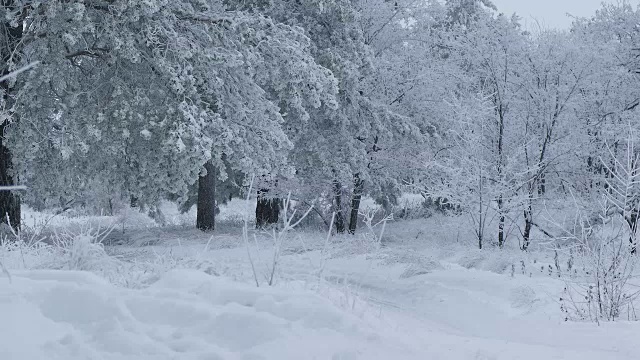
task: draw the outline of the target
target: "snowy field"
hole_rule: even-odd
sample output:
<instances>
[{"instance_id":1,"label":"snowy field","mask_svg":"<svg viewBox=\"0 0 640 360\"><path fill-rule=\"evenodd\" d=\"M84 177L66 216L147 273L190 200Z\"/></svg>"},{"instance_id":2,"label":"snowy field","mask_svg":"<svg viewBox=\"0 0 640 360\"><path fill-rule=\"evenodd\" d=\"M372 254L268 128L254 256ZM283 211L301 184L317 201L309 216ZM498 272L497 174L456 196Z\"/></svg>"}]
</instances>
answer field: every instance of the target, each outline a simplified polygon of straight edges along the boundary
<instances>
[{"instance_id":1,"label":"snowy field","mask_svg":"<svg viewBox=\"0 0 640 360\"><path fill-rule=\"evenodd\" d=\"M534 6L546 15L532 20L527 7L502 7L499 0L1 0L0 13L0 360L548 360L640 360L640 238L640 0L601 0L507 1ZM555 15L565 19L555 27L544 23Z\"/></svg>"},{"instance_id":2,"label":"snowy field","mask_svg":"<svg viewBox=\"0 0 640 360\"><path fill-rule=\"evenodd\" d=\"M560 302L565 284L550 266L554 255L542 248L525 254L515 249L474 250L461 219L436 216L427 219L389 222L381 244L376 243L372 234L327 237L320 231L303 229L289 233L278 248L267 235L259 233L244 245L240 220L245 204L239 200L222 209L219 230L211 236L184 228L191 215L172 215L170 208L164 209L171 225L161 228L141 214L129 212L117 217L70 218L27 212L27 223L48 222L66 241L14 244L5 243L0 252L0 260L6 269L0 283L0 359L324 359L595 359L640 359L636 347L640 324L630 322L601 323L565 321ZM118 240L104 247L91 242L92 231L111 225L109 238Z\"/></svg>"}]
</instances>

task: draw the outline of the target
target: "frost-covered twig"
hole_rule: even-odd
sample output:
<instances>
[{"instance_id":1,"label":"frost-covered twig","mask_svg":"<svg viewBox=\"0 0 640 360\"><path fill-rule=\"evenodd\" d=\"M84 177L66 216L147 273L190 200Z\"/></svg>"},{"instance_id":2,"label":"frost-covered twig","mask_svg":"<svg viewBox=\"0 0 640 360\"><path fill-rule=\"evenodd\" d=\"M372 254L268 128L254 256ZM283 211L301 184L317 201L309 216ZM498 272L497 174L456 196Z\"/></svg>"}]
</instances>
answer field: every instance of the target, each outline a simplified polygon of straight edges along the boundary
<instances>
[{"instance_id":1,"label":"frost-covered twig","mask_svg":"<svg viewBox=\"0 0 640 360\"><path fill-rule=\"evenodd\" d=\"M23 72L27 71L36 66L41 62L39 61L35 61L12 72L1 77L0 78L0 82L2 82L6 80L16 76Z\"/></svg>"},{"instance_id":2,"label":"frost-covered twig","mask_svg":"<svg viewBox=\"0 0 640 360\"><path fill-rule=\"evenodd\" d=\"M12 191L27 190L27 187L22 185L17 185L15 186L0 186L0 191Z\"/></svg>"},{"instance_id":3,"label":"frost-covered twig","mask_svg":"<svg viewBox=\"0 0 640 360\"><path fill-rule=\"evenodd\" d=\"M322 251L321 252L320 267L318 273L318 277L319 283L322 279L323 275L326 264L326 253L328 249L329 244L331 235L332 235L332 229L333 223L335 219L335 212L333 212L332 215L331 222L329 228Z\"/></svg>"},{"instance_id":4,"label":"frost-covered twig","mask_svg":"<svg viewBox=\"0 0 640 360\"><path fill-rule=\"evenodd\" d=\"M249 244L248 235L248 211L245 209L243 220L243 230L242 234L246 249L248 258L250 262L255 282L257 287L260 286L254 262L252 258ZM251 180L247 194L247 203L249 203L255 175Z\"/></svg>"},{"instance_id":5,"label":"frost-covered twig","mask_svg":"<svg viewBox=\"0 0 640 360\"><path fill-rule=\"evenodd\" d=\"M270 274L268 282L269 286L272 286L274 282L275 276L281 253L281 248L288 232L292 230L304 220L312 210L313 206L309 207L307 210L296 222L292 223L297 211L295 209L291 215L288 214L288 210L291 203L291 193L289 193L284 203L283 220L283 227L277 233L275 227L269 234L273 241L274 247L274 251Z\"/></svg>"},{"instance_id":6,"label":"frost-covered twig","mask_svg":"<svg viewBox=\"0 0 640 360\"><path fill-rule=\"evenodd\" d=\"M382 240L386 226L387 221L393 221L393 213L386 216L374 224L373 222L376 215L379 209L371 210L373 209L366 209L359 212L363 219L363 221L368 230L369 234L373 237L377 247L380 248L382 244ZM382 227L379 234L377 234L375 229L377 226L382 225Z\"/></svg>"},{"instance_id":7,"label":"frost-covered twig","mask_svg":"<svg viewBox=\"0 0 640 360\"><path fill-rule=\"evenodd\" d=\"M596 321L604 320L613 321L620 318L624 309L635 308L634 303L639 299L640 293L634 286L633 281L639 258L635 255L637 225L640 164L638 155L634 149L634 137L631 129L627 143L626 162L615 158L617 153L608 148L614 166L609 166L601 159L607 171L611 172L611 178L606 180L608 187L598 203L599 209L597 218L576 206L578 210L572 231L564 229L565 240L575 243L578 247L585 272L584 279L566 280L567 285L565 291L567 299L562 299L562 310L567 314L566 318L574 317ZM628 316L629 320L638 320L630 312Z\"/></svg>"}]
</instances>

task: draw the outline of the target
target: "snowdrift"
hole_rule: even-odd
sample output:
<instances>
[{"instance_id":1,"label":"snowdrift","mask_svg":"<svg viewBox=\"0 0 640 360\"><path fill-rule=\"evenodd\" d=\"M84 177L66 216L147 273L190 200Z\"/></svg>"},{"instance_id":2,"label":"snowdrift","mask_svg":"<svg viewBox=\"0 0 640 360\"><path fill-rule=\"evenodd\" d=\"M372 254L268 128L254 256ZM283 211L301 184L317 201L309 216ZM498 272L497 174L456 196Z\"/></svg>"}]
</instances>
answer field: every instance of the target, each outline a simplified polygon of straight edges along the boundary
<instances>
[{"instance_id":1,"label":"snowdrift","mask_svg":"<svg viewBox=\"0 0 640 360\"><path fill-rule=\"evenodd\" d=\"M33 271L13 273L11 282L6 278L0 278L0 360L75 359L275 359L416 359L400 343L394 344L358 318L311 293L255 287L191 270L175 270L166 274L145 290L132 290L116 288L100 278L87 272L57 271Z\"/></svg>"}]
</instances>

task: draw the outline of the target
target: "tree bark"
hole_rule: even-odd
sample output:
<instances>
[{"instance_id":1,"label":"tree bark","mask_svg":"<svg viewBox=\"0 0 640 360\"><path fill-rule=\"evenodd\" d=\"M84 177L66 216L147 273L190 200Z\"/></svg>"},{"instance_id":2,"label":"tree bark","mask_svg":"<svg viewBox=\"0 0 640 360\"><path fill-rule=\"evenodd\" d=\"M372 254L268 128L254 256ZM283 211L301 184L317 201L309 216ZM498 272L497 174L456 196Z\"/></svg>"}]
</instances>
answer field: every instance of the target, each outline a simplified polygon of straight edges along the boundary
<instances>
[{"instance_id":1,"label":"tree bark","mask_svg":"<svg viewBox=\"0 0 640 360\"><path fill-rule=\"evenodd\" d=\"M133 195L130 195L130 207L133 208L138 208L139 206L139 202L137 197Z\"/></svg>"},{"instance_id":2,"label":"tree bark","mask_svg":"<svg viewBox=\"0 0 640 360\"><path fill-rule=\"evenodd\" d=\"M637 251L637 242L636 235L638 223L638 218L639 216L638 211L634 210L627 216L624 217L629 227L630 234L629 238L631 255L632 254L636 255Z\"/></svg>"},{"instance_id":3,"label":"tree bark","mask_svg":"<svg viewBox=\"0 0 640 360\"><path fill-rule=\"evenodd\" d=\"M504 230L505 226L505 217L506 216L502 215L499 217L498 234L498 242L499 248L504 248L505 238Z\"/></svg>"},{"instance_id":4,"label":"tree bark","mask_svg":"<svg viewBox=\"0 0 640 360\"><path fill-rule=\"evenodd\" d=\"M21 214L21 203L19 194L15 191L0 191L0 207L1 223L5 223L17 230L20 228ZM17 185L14 177L12 174L12 154L6 143L6 139L4 138L4 134L6 123L1 125L0 126L0 186L12 186Z\"/></svg>"},{"instance_id":5,"label":"tree bark","mask_svg":"<svg viewBox=\"0 0 640 360\"><path fill-rule=\"evenodd\" d=\"M483 195L484 187L484 182L482 176L482 172L479 178L479 189L478 193L479 197L479 204L477 236L478 243L479 249L483 249L484 233L484 224L486 220L484 215L484 199Z\"/></svg>"},{"instance_id":6,"label":"tree bark","mask_svg":"<svg viewBox=\"0 0 640 360\"><path fill-rule=\"evenodd\" d=\"M23 36L23 26L12 27L6 19L2 19L0 24L7 37L4 44L0 44L0 56L1 62L0 75L4 76L11 73L6 65L12 56L19 54L19 49L16 48ZM21 214L21 203L19 194L15 191L0 191L0 222L4 223L8 223L16 230L20 228ZM12 186L17 185L16 179L13 173L13 162L12 153L8 146L5 134L8 124L5 120L0 126L0 186ZM12 105L11 88L8 81L0 82L0 88L3 93L3 98L6 109L11 109ZM1 0L0 4L7 9L12 10L21 5L12 0Z\"/></svg>"},{"instance_id":7,"label":"tree bark","mask_svg":"<svg viewBox=\"0 0 640 360\"><path fill-rule=\"evenodd\" d=\"M278 223L281 204L280 199L274 198L268 198L266 195L269 189L261 189L258 193L257 199L256 210L256 229L262 229L270 225Z\"/></svg>"},{"instance_id":8,"label":"tree bark","mask_svg":"<svg viewBox=\"0 0 640 360\"><path fill-rule=\"evenodd\" d=\"M499 99L494 97L494 101L499 104L497 108L498 114L498 126L499 130L498 145L498 153L497 174L499 179L503 178L504 155L503 145L504 143L505 115L506 110L505 108ZM498 211L499 215L498 234L498 245L501 249L504 245L505 241L504 227L505 229L505 216L503 212L504 202L503 194L501 194L498 199Z\"/></svg>"},{"instance_id":9,"label":"tree bark","mask_svg":"<svg viewBox=\"0 0 640 360\"><path fill-rule=\"evenodd\" d=\"M342 187L338 180L334 180L334 188L335 210L335 223L336 233L341 234L345 232L345 222L344 215L342 211Z\"/></svg>"},{"instance_id":10,"label":"tree bark","mask_svg":"<svg viewBox=\"0 0 640 360\"><path fill-rule=\"evenodd\" d=\"M541 173L539 179L539 183L538 194L541 195L545 195L546 193L546 175L545 173Z\"/></svg>"},{"instance_id":11,"label":"tree bark","mask_svg":"<svg viewBox=\"0 0 640 360\"><path fill-rule=\"evenodd\" d=\"M523 251L527 251L530 244L530 237L531 231L533 224L532 213L532 209L530 205L524 210L525 225L523 235L523 240L522 249Z\"/></svg>"},{"instance_id":12,"label":"tree bark","mask_svg":"<svg viewBox=\"0 0 640 360\"><path fill-rule=\"evenodd\" d=\"M353 235L356 231L359 211L362 195L364 188L364 180L360 179L360 174L354 174L354 191L351 203L351 208L348 232Z\"/></svg>"},{"instance_id":13,"label":"tree bark","mask_svg":"<svg viewBox=\"0 0 640 360\"><path fill-rule=\"evenodd\" d=\"M528 185L528 193L527 206L525 207L524 214L525 226L523 234L523 238L522 249L523 251L527 251L530 244L530 237L531 231L533 224L533 205L534 193L536 184L535 182Z\"/></svg>"},{"instance_id":14,"label":"tree bark","mask_svg":"<svg viewBox=\"0 0 640 360\"><path fill-rule=\"evenodd\" d=\"M196 225L197 229L204 231L213 231L215 228L215 217L216 203L215 199L216 179L215 167L211 161L209 161L203 166L207 174L199 176L198 187L197 214Z\"/></svg>"},{"instance_id":15,"label":"tree bark","mask_svg":"<svg viewBox=\"0 0 640 360\"><path fill-rule=\"evenodd\" d=\"M503 213L503 203L504 201L502 195L499 196L498 203L499 220L498 229L498 244L499 248L503 248L505 241L505 236L504 232L505 224L505 217Z\"/></svg>"}]
</instances>

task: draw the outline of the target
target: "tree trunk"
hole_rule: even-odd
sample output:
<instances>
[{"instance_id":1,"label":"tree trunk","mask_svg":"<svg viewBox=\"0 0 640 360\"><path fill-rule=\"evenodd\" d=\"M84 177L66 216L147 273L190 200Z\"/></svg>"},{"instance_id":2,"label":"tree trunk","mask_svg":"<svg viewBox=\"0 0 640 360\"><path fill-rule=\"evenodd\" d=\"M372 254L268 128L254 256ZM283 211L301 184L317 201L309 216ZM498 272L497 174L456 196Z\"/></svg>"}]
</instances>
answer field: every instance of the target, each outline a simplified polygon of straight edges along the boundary
<instances>
[{"instance_id":1,"label":"tree trunk","mask_svg":"<svg viewBox=\"0 0 640 360\"><path fill-rule=\"evenodd\" d=\"M498 147L498 153L497 174L499 179L503 178L504 155L503 145L504 143L505 115L506 110L501 102L498 106L498 124L499 128ZM498 228L498 244L499 248L503 248L505 241L504 226L505 228L505 217L503 211L503 207L504 201L502 193L499 197L498 202L499 223ZM497 104L498 98L493 97Z\"/></svg>"},{"instance_id":2,"label":"tree trunk","mask_svg":"<svg viewBox=\"0 0 640 360\"><path fill-rule=\"evenodd\" d=\"M522 249L523 251L527 251L530 244L530 237L531 231L533 224L532 213L532 209L530 205L525 210L524 212L525 226L523 234L523 240Z\"/></svg>"},{"instance_id":3,"label":"tree trunk","mask_svg":"<svg viewBox=\"0 0 640 360\"><path fill-rule=\"evenodd\" d=\"M354 190L353 197L351 203L351 208L348 232L353 235L356 231L359 211L362 195L364 188L364 180L361 179L359 174L355 174L354 179Z\"/></svg>"},{"instance_id":4,"label":"tree trunk","mask_svg":"<svg viewBox=\"0 0 640 360\"><path fill-rule=\"evenodd\" d=\"M530 237L531 231L533 224L533 208L534 194L537 185L538 187L538 192L540 195L540 190L542 185L535 182L528 184L528 195L527 204L524 211L525 229L524 227L523 237L522 250L527 251L529 247L530 243ZM544 176L540 179L544 182Z\"/></svg>"},{"instance_id":5,"label":"tree trunk","mask_svg":"<svg viewBox=\"0 0 640 360\"><path fill-rule=\"evenodd\" d=\"M538 194L541 195L545 195L546 193L546 177L545 173L541 173L539 179L539 183Z\"/></svg>"},{"instance_id":6,"label":"tree trunk","mask_svg":"<svg viewBox=\"0 0 640 360\"><path fill-rule=\"evenodd\" d=\"M281 204L280 199L274 198L269 198L265 195L268 191L268 189L261 189L258 193L256 208L256 229L262 229L269 225L278 223Z\"/></svg>"},{"instance_id":7,"label":"tree trunk","mask_svg":"<svg viewBox=\"0 0 640 360\"><path fill-rule=\"evenodd\" d=\"M8 224L12 227L17 230L20 228L21 215L21 208L20 197L17 191L0 191L0 212L1 218L0 222ZM0 129L0 186L12 186L17 185L12 174L12 155L10 149L6 146L6 142L3 134L6 126L6 124L1 124Z\"/></svg>"},{"instance_id":8,"label":"tree trunk","mask_svg":"<svg viewBox=\"0 0 640 360\"><path fill-rule=\"evenodd\" d=\"M483 249L484 233L484 227L486 219L485 220L485 215L483 211L483 198L481 193L482 189L481 185L479 208L477 228L476 233L477 231L477 237L479 249Z\"/></svg>"},{"instance_id":9,"label":"tree trunk","mask_svg":"<svg viewBox=\"0 0 640 360\"><path fill-rule=\"evenodd\" d=\"M6 65L11 56L18 56L21 50L17 48L23 35L23 27L20 25L12 27L5 18L0 21L0 31L3 31L6 36L4 43L0 45L0 75L4 76L11 73ZM15 229L19 229L21 220L20 197L18 193L14 191L0 191L0 222L8 223ZM17 185L15 177L12 173L13 169L12 153L8 146L5 133L8 122L3 122L0 126L0 186L12 186ZM6 109L11 109L12 105L11 89L8 81L0 82L0 89L2 89L5 106ZM16 7L23 5L13 0L1 0L0 4L10 11L17 10ZM26 14L23 9L22 17Z\"/></svg>"},{"instance_id":10,"label":"tree trunk","mask_svg":"<svg viewBox=\"0 0 640 360\"><path fill-rule=\"evenodd\" d=\"M635 255L637 252L637 244L636 235L639 215L638 211L633 210L630 215L625 217L625 219L629 227L630 235L629 234L630 249L631 253Z\"/></svg>"},{"instance_id":11,"label":"tree trunk","mask_svg":"<svg viewBox=\"0 0 640 360\"><path fill-rule=\"evenodd\" d=\"M211 231L215 229L215 212L216 208L215 195L216 179L215 168L211 161L209 161L203 166L207 174L199 176L198 189L197 212L196 228L200 230L205 231Z\"/></svg>"},{"instance_id":12,"label":"tree trunk","mask_svg":"<svg viewBox=\"0 0 640 360\"><path fill-rule=\"evenodd\" d=\"M345 222L344 215L342 211L342 187L340 183L336 180L334 180L334 187L335 209L335 223L336 233L341 234L345 232Z\"/></svg>"},{"instance_id":13,"label":"tree trunk","mask_svg":"<svg viewBox=\"0 0 640 360\"><path fill-rule=\"evenodd\" d=\"M499 219L498 232L498 242L499 248L504 248L505 238L504 230L505 226L505 217L504 215L500 215Z\"/></svg>"},{"instance_id":14,"label":"tree trunk","mask_svg":"<svg viewBox=\"0 0 640 360\"><path fill-rule=\"evenodd\" d=\"M505 236L504 232L505 224L505 217L503 213L503 203L504 201L502 195L501 195L498 200L498 211L500 215L499 214L498 235L498 244L499 248L503 248L505 241Z\"/></svg>"},{"instance_id":15,"label":"tree trunk","mask_svg":"<svg viewBox=\"0 0 640 360\"><path fill-rule=\"evenodd\" d=\"M139 202L137 197L133 195L130 195L130 207L133 208L138 208L139 206Z\"/></svg>"},{"instance_id":16,"label":"tree trunk","mask_svg":"<svg viewBox=\"0 0 640 360\"><path fill-rule=\"evenodd\" d=\"M483 249L484 233L484 228L486 219L484 215L484 185L482 168L480 166L480 175L478 178L478 192L477 192L479 196L478 219L477 237L479 249Z\"/></svg>"}]
</instances>

